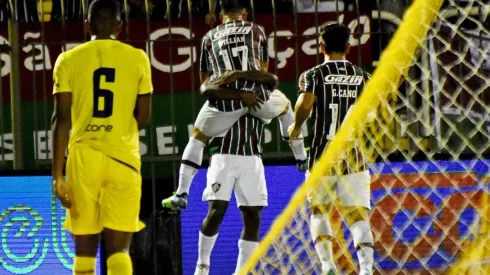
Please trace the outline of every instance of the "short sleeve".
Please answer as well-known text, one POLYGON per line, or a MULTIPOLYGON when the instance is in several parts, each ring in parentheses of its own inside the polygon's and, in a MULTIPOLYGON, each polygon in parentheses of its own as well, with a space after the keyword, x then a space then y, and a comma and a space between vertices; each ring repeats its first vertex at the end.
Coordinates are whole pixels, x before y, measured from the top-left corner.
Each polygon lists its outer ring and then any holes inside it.
POLYGON ((153 87, 151 73, 151 66, 149 58, 147 54, 142 50, 141 51, 141 74, 139 83, 138 94, 141 95, 145 94, 149 94, 153 92, 153 87))
POLYGON ((263 27, 259 26, 258 25, 259 33, 259 37, 260 35, 259 42, 259 56, 260 60, 264 62, 269 60, 268 47, 268 40, 264 30, 263 27))
POLYGON ((73 92, 72 88, 70 84, 70 74, 69 69, 66 63, 66 57, 65 53, 61 53, 58 57, 55 64, 53 72, 53 94, 55 94, 63 92, 73 92))
POLYGON ((202 38, 201 42, 200 57, 200 62, 199 71, 203 73, 212 72, 212 67, 210 63, 209 57, 208 46, 210 42, 209 39, 208 35, 206 35, 202 38))
POLYGON ((309 70, 302 73, 299 80, 299 93, 308 92, 315 92, 315 83, 314 76, 315 74, 313 70, 309 70))

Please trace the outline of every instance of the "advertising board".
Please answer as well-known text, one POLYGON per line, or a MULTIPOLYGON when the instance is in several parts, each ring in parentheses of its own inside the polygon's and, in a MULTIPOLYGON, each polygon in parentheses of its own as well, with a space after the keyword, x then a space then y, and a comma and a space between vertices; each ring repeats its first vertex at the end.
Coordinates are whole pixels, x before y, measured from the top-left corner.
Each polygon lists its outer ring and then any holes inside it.
MULTIPOLYGON (((484 192, 488 192, 488 173, 489 167, 484 161, 466 162, 441 161, 432 163, 428 162, 409 163, 378 164, 372 167, 376 173, 371 186, 373 209, 371 213, 371 222, 375 239, 375 258, 376 269, 383 274, 388 274, 392 271, 402 269, 408 272, 432 272, 436 274, 445 269, 458 257, 461 247, 473 238, 469 230, 480 221, 480 210, 479 200, 484 192)), ((201 169, 197 175, 192 186, 189 199, 190 207, 182 213, 182 248, 184 274, 193 274, 197 258, 198 231, 207 211, 207 204, 201 201, 202 192, 206 182, 206 169, 201 169)), ((281 213, 295 191, 304 180, 304 175, 296 170, 296 166, 266 166, 265 173, 269 192, 269 206, 263 209, 260 237, 266 234, 277 215, 281 213)), ((242 223, 240 214, 233 198, 221 227, 215 248, 211 257, 211 274, 233 274, 238 253, 237 243, 241 233, 242 223)), ((351 254, 355 254, 350 233, 344 224, 344 235, 351 254)), ((302 242, 311 243, 311 238, 307 232, 299 235, 308 237, 302 242)), ((316 254, 310 245, 311 254, 305 255, 311 257, 316 254)))
MULTIPOLYGON (((61 206, 59 202, 54 199, 51 189, 51 176, 20 176, 6 177, 0 176, 0 232, 1 236, 0 251, 0 274, 23 274, 44 275, 48 274, 65 275, 71 275, 74 256, 74 246, 71 234, 61 227, 65 217, 65 211, 61 206)), ((100 270, 100 258, 98 257, 96 270, 100 270)))

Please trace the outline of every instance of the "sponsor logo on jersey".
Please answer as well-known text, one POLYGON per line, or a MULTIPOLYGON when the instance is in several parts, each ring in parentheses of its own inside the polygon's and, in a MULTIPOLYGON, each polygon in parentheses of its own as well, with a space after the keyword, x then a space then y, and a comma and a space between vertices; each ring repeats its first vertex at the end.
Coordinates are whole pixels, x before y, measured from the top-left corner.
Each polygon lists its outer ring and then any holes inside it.
POLYGON ((325 77, 325 84, 332 85, 330 84, 339 85, 361 85, 363 82, 363 76, 347 75, 333 75, 333 74, 325 77))
POLYGON ((242 26, 240 27, 228 27, 225 29, 217 32, 213 34, 213 39, 219 39, 225 36, 230 35, 244 35, 250 33, 250 32, 252 29, 252 27, 250 26, 242 26))
POLYGON ((88 124, 85 128, 85 132, 111 132, 114 127, 112 126, 114 125, 107 124, 109 125, 104 125, 88 124))

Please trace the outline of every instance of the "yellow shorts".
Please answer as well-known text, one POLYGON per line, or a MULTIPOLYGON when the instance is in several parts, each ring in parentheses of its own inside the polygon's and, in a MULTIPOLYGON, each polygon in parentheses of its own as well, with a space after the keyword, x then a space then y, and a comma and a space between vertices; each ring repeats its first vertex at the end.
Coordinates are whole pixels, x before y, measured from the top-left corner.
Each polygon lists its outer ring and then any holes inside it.
POLYGON ((73 204, 71 209, 67 209, 67 215, 64 227, 75 235, 84 235, 101 233, 104 228, 126 232, 137 232, 146 226, 139 219, 141 192, 141 175, 135 170, 128 166, 109 157, 104 154, 89 147, 70 148, 67 164, 67 183, 71 186, 73 197, 73 204))

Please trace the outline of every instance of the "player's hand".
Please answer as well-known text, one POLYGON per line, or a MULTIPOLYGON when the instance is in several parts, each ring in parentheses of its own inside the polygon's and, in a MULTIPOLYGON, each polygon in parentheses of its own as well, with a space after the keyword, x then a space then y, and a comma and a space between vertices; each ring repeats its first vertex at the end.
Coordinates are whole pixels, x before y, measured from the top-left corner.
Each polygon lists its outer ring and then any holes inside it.
POLYGON ((54 179, 53 180, 53 186, 57 197, 65 208, 69 209, 71 208, 73 204, 72 197, 72 192, 70 187, 62 177, 54 179))
POLYGON ((294 123, 293 125, 292 125, 288 128, 289 138, 289 142, 292 143, 292 141, 296 139, 301 133, 301 127, 295 127, 294 123))
POLYGON ((259 105, 264 103, 264 102, 256 93, 252 92, 248 92, 242 91, 240 94, 241 100, 250 108, 254 111, 256 111, 262 107, 259 105))
POLYGON ((216 21, 216 15, 214 13, 210 12, 207 15, 206 13, 205 19, 205 23, 208 25, 213 26, 216 21))

